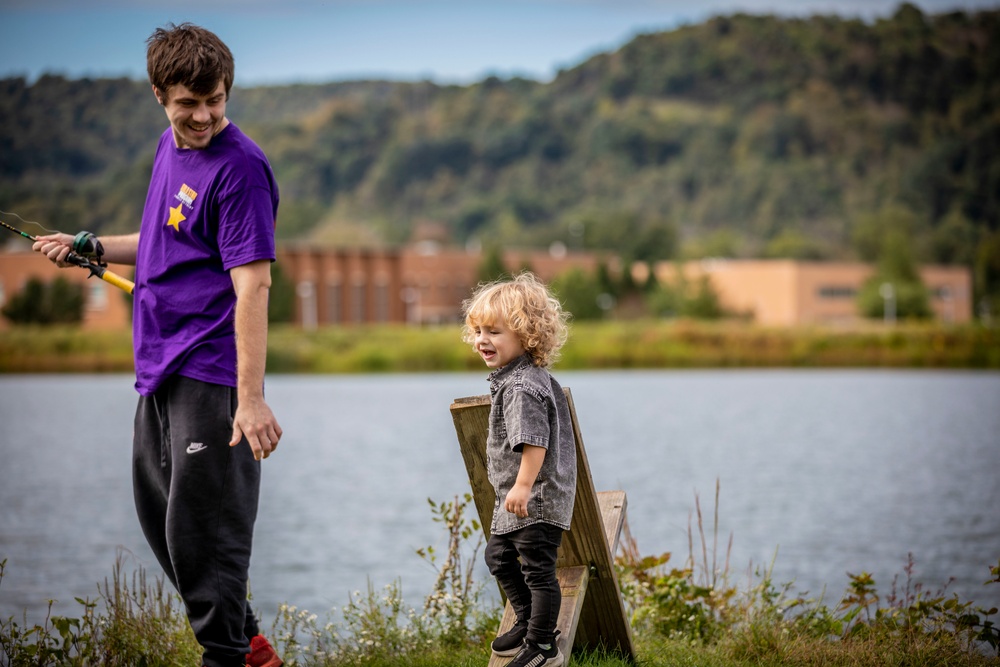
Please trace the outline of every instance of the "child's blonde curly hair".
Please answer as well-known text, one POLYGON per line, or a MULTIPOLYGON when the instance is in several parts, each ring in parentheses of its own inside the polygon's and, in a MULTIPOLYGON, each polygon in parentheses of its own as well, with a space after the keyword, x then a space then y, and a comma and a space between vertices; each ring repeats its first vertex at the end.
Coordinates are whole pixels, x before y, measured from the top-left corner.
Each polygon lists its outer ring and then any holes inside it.
POLYGON ((462 305, 464 314, 463 341, 474 345, 476 328, 501 323, 515 333, 534 364, 540 367, 548 367, 558 358, 560 349, 568 337, 567 322, 570 316, 548 289, 533 273, 526 271, 509 280, 503 280, 480 284, 462 305))

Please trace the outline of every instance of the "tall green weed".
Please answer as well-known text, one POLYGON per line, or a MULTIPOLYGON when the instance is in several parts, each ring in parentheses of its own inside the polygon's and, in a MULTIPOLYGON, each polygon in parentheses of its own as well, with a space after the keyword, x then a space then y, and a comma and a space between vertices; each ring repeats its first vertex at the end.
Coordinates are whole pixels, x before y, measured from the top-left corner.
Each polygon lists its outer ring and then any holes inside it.
MULTIPOLYGON (((849 664, 860 655, 886 653, 906 656, 898 664, 975 664, 986 654, 1000 655, 1000 632, 994 620, 997 608, 983 609, 946 592, 947 585, 930 592, 915 577, 915 561, 909 553, 902 576, 896 575, 887 594, 880 595, 871 573, 849 574, 849 584, 841 600, 833 608, 821 601, 791 594, 793 583, 776 584, 773 578, 773 560, 767 568, 757 567, 745 591, 732 586, 729 565, 732 542, 731 534, 723 558, 718 539, 719 486, 717 482, 714 519, 709 540, 697 493, 695 497, 696 513, 688 528, 688 560, 680 567, 669 567, 671 554, 641 557, 633 537, 627 532, 617 564, 624 599, 637 635, 654 636, 695 647, 714 646, 739 663, 768 664, 849 664), (837 659, 831 655, 847 652, 837 659)), ((1000 583, 1000 563, 990 568, 991 578, 985 585, 1000 583)), ((897 664, 895 658, 883 664, 897 664)))
MULTIPOLYGON (((151 583, 140 565, 128 577, 125 570, 127 557, 119 551, 110 580, 98 586, 98 600, 75 598, 83 609, 80 617, 51 615, 52 603, 42 624, 29 624, 25 614, 20 622, 13 616, 0 620, 0 656, 3 665, 11 667, 30 667, 103 665, 109 667, 187 667, 200 663, 201 652, 185 616, 178 596, 166 590, 162 577, 151 583)), ((0 562, 0 585, 7 567, 5 560, 0 562)))
POLYGON ((310 665, 328 667, 379 664, 399 664, 420 655, 442 651, 473 651, 482 645, 499 624, 500 609, 485 605, 481 596, 482 584, 474 581, 473 568, 484 538, 479 522, 466 515, 472 496, 466 494, 449 502, 438 502, 428 499, 433 521, 443 525, 447 539, 447 548, 441 552, 430 546, 419 549, 415 553, 437 571, 437 577, 420 611, 406 606, 398 580, 377 592, 369 581, 366 592, 356 591, 341 611, 341 619, 334 619, 330 613, 321 621, 318 615, 282 604, 274 623, 273 637, 288 666, 295 667, 310 665))

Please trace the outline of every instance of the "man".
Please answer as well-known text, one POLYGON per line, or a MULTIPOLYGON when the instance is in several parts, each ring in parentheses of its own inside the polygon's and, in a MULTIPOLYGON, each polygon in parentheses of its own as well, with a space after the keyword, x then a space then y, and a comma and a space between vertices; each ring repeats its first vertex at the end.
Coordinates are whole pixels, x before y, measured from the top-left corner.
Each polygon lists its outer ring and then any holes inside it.
MULTIPOLYGON (((272 454, 283 432, 263 396, 270 264, 275 259, 274 230, 279 197, 277 185, 264 153, 224 115, 234 76, 233 54, 215 34, 188 23, 157 29, 147 42, 147 69, 155 98, 164 108, 170 124, 159 141, 139 234, 99 238, 105 261, 136 265, 133 334, 138 401, 133 446, 133 485, 139 521, 156 557, 183 600, 207 667, 276 667, 283 664, 261 633, 247 601, 248 572, 260 487, 260 460, 272 454)), ((62 267, 74 239, 65 233, 39 237, 33 247, 62 267)))

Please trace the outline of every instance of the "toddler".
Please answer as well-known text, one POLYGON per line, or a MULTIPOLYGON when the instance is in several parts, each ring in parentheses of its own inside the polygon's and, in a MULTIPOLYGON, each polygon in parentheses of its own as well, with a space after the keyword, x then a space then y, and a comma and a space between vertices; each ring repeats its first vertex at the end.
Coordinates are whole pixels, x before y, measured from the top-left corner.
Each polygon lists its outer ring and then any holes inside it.
POLYGON ((527 271, 510 280, 481 285, 463 305, 465 320, 463 337, 493 370, 489 375, 491 405, 487 444, 488 476, 497 494, 485 557, 489 570, 497 579, 517 615, 513 628, 492 642, 492 650, 498 656, 515 656, 507 667, 560 667, 565 660, 556 643, 556 627, 561 601, 555 563, 564 530, 569 530, 574 503, 576 482, 575 442, 568 402, 560 385, 547 370, 567 338, 567 314, 536 276, 527 271))

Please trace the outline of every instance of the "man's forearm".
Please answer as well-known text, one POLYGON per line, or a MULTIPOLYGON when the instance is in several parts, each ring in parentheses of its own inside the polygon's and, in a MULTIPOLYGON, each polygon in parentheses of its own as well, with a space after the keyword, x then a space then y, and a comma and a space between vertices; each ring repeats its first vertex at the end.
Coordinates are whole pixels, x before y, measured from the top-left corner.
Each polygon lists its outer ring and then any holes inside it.
POLYGON ((136 263, 139 234, 139 232, 127 235, 122 235, 104 236, 98 237, 104 249, 103 259, 110 263, 114 263, 132 265, 136 263))
POLYGON ((267 299, 265 290, 263 299, 255 298, 245 298, 237 301, 236 314, 237 380, 238 386, 238 394, 241 401, 262 395, 264 375, 266 363, 267 331, 267 299))
POLYGON ((270 284, 269 265, 250 267, 238 267, 234 270, 234 284, 237 295, 235 318, 238 394, 241 401, 252 400, 262 396, 266 359, 268 326, 267 317, 268 296, 270 284))

